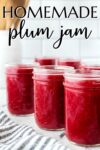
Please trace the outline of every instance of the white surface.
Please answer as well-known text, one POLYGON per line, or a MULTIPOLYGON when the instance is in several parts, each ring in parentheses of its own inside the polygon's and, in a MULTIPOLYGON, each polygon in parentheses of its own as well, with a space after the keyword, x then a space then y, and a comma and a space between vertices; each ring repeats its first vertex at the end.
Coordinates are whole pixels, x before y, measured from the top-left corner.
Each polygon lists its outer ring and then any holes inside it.
POLYGON ((69 150, 100 150, 100 147, 93 148, 89 148, 77 146, 70 143, 65 136, 62 138, 61 139, 59 135, 64 132, 62 131, 48 131, 42 130, 39 128, 38 127, 35 122, 34 116, 33 114, 25 117, 20 116, 22 117, 20 117, 14 116, 10 114, 9 113, 7 110, 6 104, 7 104, 6 92, 3 88, 2 91, 0 88, 0 109, 4 110, 12 120, 19 124, 24 124, 28 125, 32 127, 38 132, 44 135, 51 136, 49 137, 54 137, 59 140, 65 145, 69 145, 67 146, 71 149, 69 150))

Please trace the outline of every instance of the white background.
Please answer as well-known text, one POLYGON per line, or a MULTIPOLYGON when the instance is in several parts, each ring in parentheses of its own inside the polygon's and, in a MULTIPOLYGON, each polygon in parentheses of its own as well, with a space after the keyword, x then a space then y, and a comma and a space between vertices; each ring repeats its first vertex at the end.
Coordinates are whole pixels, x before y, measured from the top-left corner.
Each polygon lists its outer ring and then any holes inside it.
MULTIPOLYGON (((84 19, 74 19, 76 18, 67 19, 63 18, 59 19, 58 18, 52 19, 41 19, 39 18, 35 19, 29 18, 31 19, 26 19, 26 28, 28 28, 31 30, 33 30, 39 27, 44 27, 48 26, 51 29, 55 29, 56 33, 50 40, 46 40, 45 38, 27 39, 22 40, 23 50, 23 60, 28 62, 32 62, 33 58, 39 56, 43 55, 44 56, 68 57, 71 58, 99 58, 100 56, 100 20, 98 19, 90 19, 92 18, 84 19), (53 49, 53 42, 58 39, 57 38, 59 34, 59 30, 61 25, 64 25, 65 28, 71 28, 82 27, 87 26, 88 28, 93 30, 92 37, 87 40, 82 37, 83 36, 76 38, 72 39, 64 38, 63 42, 61 46, 58 50, 53 49)), ((31 0, 30 2, 30 6, 35 9, 38 9, 39 6, 57 6, 55 7, 59 10, 64 6, 68 7, 67 8, 67 9, 71 7, 71 6, 75 6, 76 9, 79 6, 89 6, 87 7, 94 6, 98 6, 98 16, 100 16, 100 0, 55 0, 31 0)))

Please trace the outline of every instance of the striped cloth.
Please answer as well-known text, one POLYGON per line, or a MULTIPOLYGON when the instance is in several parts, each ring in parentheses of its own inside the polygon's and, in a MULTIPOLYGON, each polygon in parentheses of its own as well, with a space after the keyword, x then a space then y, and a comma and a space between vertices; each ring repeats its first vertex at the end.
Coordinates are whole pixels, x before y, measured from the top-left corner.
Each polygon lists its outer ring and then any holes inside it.
POLYGON ((60 143, 60 142, 55 139, 38 134, 32 127, 29 127, 25 125, 21 125, 17 124, 10 119, 3 111, 0 111, 0 150, 68 150, 68 148, 60 143))

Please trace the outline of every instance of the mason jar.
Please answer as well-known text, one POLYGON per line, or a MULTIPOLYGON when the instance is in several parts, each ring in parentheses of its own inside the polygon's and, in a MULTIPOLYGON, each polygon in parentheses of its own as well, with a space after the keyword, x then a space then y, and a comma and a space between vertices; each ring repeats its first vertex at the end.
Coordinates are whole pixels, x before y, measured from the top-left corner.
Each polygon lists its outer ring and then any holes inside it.
POLYGON ((57 65, 63 66, 67 66, 74 67, 76 69, 78 69, 80 65, 80 60, 76 59, 72 59, 64 58, 59 58, 57 61, 57 65))
POLYGON ((45 65, 55 65, 56 63, 56 58, 50 57, 38 57, 34 59, 34 62, 38 64, 36 65, 42 65, 40 66, 45 65))
POLYGON ((11 114, 18 115, 25 115, 30 114, 34 112, 34 101, 33 80, 32 78, 33 74, 33 66, 29 65, 19 64, 16 64, 12 65, 7 65, 6 70, 6 76, 7 92, 7 97, 8 97, 7 101, 8 105, 8 109, 11 114))
POLYGON ((80 73, 75 70, 74 72, 70 71, 71 72, 65 72, 64 78, 64 82, 65 100, 65 131, 66 135, 71 142, 81 145, 86 146, 95 146, 99 144, 100 144, 100 71, 93 70, 89 73, 80 73))
POLYGON ((34 100, 35 118, 36 122, 39 127, 43 129, 50 130, 60 130, 64 129, 65 126, 64 121, 65 116, 64 115, 64 94, 63 79, 64 81, 63 72, 64 74, 63 69, 59 69, 55 66, 39 66, 34 68, 34 100))
POLYGON ((90 72, 92 70, 100 70, 100 59, 86 59, 81 61, 80 70, 83 72, 90 72))

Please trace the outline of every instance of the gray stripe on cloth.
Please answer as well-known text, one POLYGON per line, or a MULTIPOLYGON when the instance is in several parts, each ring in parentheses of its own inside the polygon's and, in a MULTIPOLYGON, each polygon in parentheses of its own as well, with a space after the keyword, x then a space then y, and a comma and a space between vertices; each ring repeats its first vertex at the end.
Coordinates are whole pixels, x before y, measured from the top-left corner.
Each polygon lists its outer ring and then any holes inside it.
MULTIPOLYGON (((56 139, 45 136, 42 135, 36 132, 33 128, 26 125, 20 125, 14 122, 10 119, 9 118, 3 111, 0 111, 0 150, 68 150, 67 147, 63 145, 63 144, 56 140, 56 139)), ((59 138, 59 135, 58 136, 59 138)))
MULTIPOLYGON (((19 141, 20 142, 22 139, 21 140, 17 139, 16 142, 13 142, 4 150, 12 150, 10 149, 16 145, 17 142, 17 146, 19 141)), ((30 137, 31 138, 34 136, 30 137)), ((24 137, 23 136, 23 138, 24 138, 24 137)), ((29 140, 29 142, 30 142, 30 141, 29 140)))
POLYGON ((19 125, 11 125, 13 126, 9 126, 3 127, 5 126, 0 126, 0 133, 9 131, 16 127, 17 126, 19 125))
POLYGON ((5 118, 6 120, 6 115, 4 114, 3 113, 0 119, 0 125, 2 125, 2 123, 4 120, 5 118))
POLYGON ((35 142, 34 145, 29 149, 31 150, 33 150, 37 149, 37 145, 42 141, 40 140, 44 137, 40 136, 35 142))
POLYGON ((12 148, 14 148, 14 150, 21 150, 25 149, 26 145, 30 142, 31 139, 32 141, 32 136, 30 137, 26 137, 22 140, 21 141, 19 144, 12 148), (17 147, 16 148, 16 146, 17 146, 17 147))
POLYGON ((47 144, 50 142, 51 138, 47 138, 43 145, 41 146, 40 150, 44 150, 47 144))
MULTIPOLYGON (((7 133, 4 135, 0 136, 0 140, 2 140, 2 142, 8 142, 9 141, 9 137, 13 135, 14 132, 16 134, 20 131, 24 131, 22 129, 26 128, 24 127, 19 127, 19 125, 16 129, 15 127, 14 130, 13 130, 9 133, 7 133), (19 131, 19 129, 20 129, 20 130, 19 131), (7 139, 7 140, 6 141, 6 139, 7 139)), ((10 137, 10 140, 14 137, 14 135, 11 139, 10 137)), ((0 134, 1 135, 1 132, 0 134)))
POLYGON ((12 140, 13 141, 19 139, 21 139, 23 135, 24 133, 25 135, 25 133, 29 127, 28 128, 24 127, 22 128, 16 132, 15 133, 9 140, 6 141, 8 142, 12 140), (23 129, 23 130, 22 131, 22 129, 23 129))

